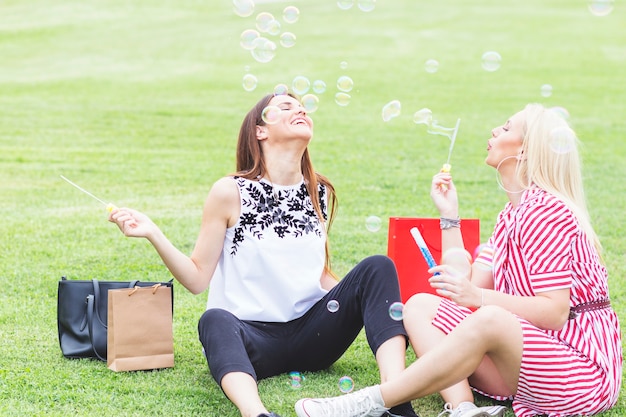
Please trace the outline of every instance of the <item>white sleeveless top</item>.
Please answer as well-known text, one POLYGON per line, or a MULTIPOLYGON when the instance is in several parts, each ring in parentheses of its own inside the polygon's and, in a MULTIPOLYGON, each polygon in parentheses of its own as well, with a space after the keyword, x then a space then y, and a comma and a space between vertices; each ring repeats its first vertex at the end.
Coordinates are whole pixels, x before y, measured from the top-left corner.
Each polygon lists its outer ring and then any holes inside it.
MULTIPOLYGON (((241 211, 237 224, 227 229, 222 253, 209 287, 207 308, 223 308, 242 320, 251 320, 271 322, 285 322, 298 318, 327 293, 320 285, 320 278, 324 269, 326 232, 324 224, 317 217, 303 179, 299 184, 287 186, 274 185, 263 179, 256 181, 233 176, 239 189, 241 201, 241 211)), ((327 189, 321 184, 318 189, 323 216, 327 219, 327 189)))

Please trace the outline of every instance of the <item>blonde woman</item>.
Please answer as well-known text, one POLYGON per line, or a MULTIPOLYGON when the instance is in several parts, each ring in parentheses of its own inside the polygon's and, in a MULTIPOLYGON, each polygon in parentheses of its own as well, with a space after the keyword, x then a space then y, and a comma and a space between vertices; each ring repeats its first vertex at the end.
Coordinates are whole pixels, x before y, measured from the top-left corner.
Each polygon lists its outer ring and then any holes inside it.
POLYGON ((470 268, 445 263, 445 254, 462 246, 456 189, 450 173, 437 173, 432 180, 431 196, 441 216, 444 263, 430 270, 434 275, 429 279, 438 295, 417 294, 408 301, 404 310, 404 323, 418 358, 398 377, 381 385, 367 388, 349 395, 330 399, 302 399, 295 405, 299 417, 343 416, 376 417, 395 404, 439 392, 447 405, 441 414, 455 417, 502 416, 505 410, 501 405, 478 407, 474 404, 473 390, 496 400, 510 400, 516 417, 543 415, 552 417, 591 415, 610 409, 616 402, 620 391, 622 368, 620 329, 617 316, 610 304, 606 269, 602 262, 600 242, 591 225, 586 206, 575 133, 557 113, 534 103, 515 114, 502 126, 495 128, 488 142, 486 163, 497 171, 499 185, 508 195, 509 201, 499 215, 487 247, 470 268))

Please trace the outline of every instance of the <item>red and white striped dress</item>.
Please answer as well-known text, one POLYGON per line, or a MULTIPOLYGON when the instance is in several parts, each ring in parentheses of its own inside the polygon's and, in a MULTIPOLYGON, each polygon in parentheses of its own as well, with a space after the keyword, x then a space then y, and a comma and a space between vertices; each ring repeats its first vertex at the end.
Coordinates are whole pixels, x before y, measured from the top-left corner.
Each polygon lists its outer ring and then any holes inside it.
MULTIPOLYGON (((618 319, 613 309, 607 308, 583 313, 568 322, 558 331, 541 330, 519 316, 523 334, 523 354, 517 394, 512 398, 514 413, 519 417, 546 415, 553 417, 595 414, 609 409, 616 403, 620 390, 622 371, 621 337, 618 319)), ((524 192, 517 208, 508 203, 499 216, 489 243, 493 250, 493 269, 495 290, 518 296, 533 296, 542 292, 570 288, 570 306, 608 298, 607 271, 601 263, 597 252, 580 227, 574 215, 562 201, 542 190, 535 188, 524 192)), ((443 298, 433 324, 447 334, 472 311, 443 298)), ((507 399, 482 392, 500 401, 507 399)))

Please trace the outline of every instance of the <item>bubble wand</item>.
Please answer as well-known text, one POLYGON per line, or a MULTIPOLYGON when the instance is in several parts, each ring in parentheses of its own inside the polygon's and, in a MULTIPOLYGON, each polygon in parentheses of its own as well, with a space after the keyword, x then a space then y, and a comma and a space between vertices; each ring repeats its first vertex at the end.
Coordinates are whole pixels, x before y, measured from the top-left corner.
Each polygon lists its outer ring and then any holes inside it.
MULTIPOLYGON (((442 167, 441 172, 446 173, 450 173, 451 169, 450 161, 452 152, 460 124, 460 118, 458 118, 455 128, 454 128, 450 137, 450 143, 448 155, 446 163, 444 163, 442 167)), ((447 190, 447 186, 442 184, 441 188, 445 191, 447 190)))
POLYGON ((60 177, 71 185, 99 202, 105 206, 107 211, 111 212, 118 207, 111 203, 107 203, 93 194, 69 180, 69 179, 62 175, 60 175, 60 177))
MULTIPOLYGON (((424 240, 422 236, 417 227, 413 227, 409 230, 415 242, 419 248, 429 268, 433 268, 437 265, 424 240)), ((440 275, 437 271, 434 275, 440 275)))

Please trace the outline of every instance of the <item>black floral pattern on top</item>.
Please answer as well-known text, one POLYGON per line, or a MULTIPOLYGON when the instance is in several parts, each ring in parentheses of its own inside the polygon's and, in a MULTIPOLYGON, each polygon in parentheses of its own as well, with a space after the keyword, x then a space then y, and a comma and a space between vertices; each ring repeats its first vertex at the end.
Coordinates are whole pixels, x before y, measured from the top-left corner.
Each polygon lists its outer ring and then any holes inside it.
MULTIPOLYGON (((244 239, 244 234, 246 230, 259 240, 264 239, 264 233, 273 233, 280 238, 288 236, 298 237, 303 235, 313 233, 320 237, 322 233, 319 221, 304 182, 297 188, 275 190, 269 182, 249 180, 241 177, 234 177, 240 190, 242 209, 238 224, 235 229, 232 245, 230 249, 230 255, 234 257, 240 244, 244 239)), ((320 184, 318 190, 320 206, 325 221, 327 220, 326 193, 326 188, 320 184)))

